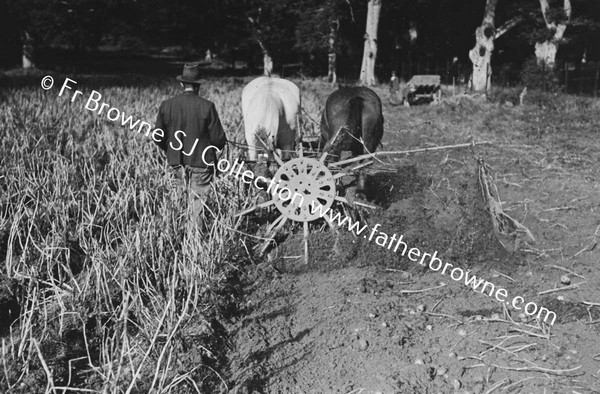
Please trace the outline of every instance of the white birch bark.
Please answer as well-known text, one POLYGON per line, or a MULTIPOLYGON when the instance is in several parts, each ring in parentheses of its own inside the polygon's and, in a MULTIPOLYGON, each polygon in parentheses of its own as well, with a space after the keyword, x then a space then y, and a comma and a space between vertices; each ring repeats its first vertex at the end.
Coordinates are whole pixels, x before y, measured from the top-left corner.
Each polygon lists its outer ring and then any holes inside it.
POLYGON ((264 70, 263 74, 266 76, 271 76, 273 71, 273 61, 269 53, 264 48, 263 50, 263 70, 264 70))
POLYGON ((495 11, 498 0, 487 0, 482 23, 475 31, 476 43, 473 49, 469 53, 469 57, 473 64, 472 81, 472 89, 476 92, 488 92, 491 88, 491 59, 494 48, 494 41, 496 34, 494 25, 495 11))
POLYGON ((333 86, 337 80, 336 68, 337 58, 336 51, 337 39, 339 24, 339 20, 335 20, 330 23, 330 31, 328 41, 328 75, 327 79, 333 86))
POLYGON ((22 60, 22 68, 24 69, 28 69, 34 67, 34 64, 32 60, 26 55, 25 51, 23 51, 22 60))
POLYGON ((410 43, 411 45, 415 45, 418 37, 418 33, 417 26, 416 22, 412 21, 410 22, 409 33, 410 43))
POLYGON ((33 58, 34 47, 33 44, 33 39, 27 31, 24 31, 22 37, 23 44, 22 49, 22 68, 25 69, 34 68, 35 66, 33 58))
POLYGON ((547 69, 554 69, 556 61, 556 56, 558 49, 558 47, 564 36, 567 27, 570 22, 572 9, 570 0, 564 0, 563 7, 566 19, 559 21, 551 21, 548 16, 549 6, 548 0, 539 0, 542 13, 547 29, 552 33, 552 37, 545 41, 535 43, 535 54, 538 65, 543 66, 547 69))
POLYGON ((365 40, 362 64, 361 66, 360 79, 361 84, 368 86, 373 86, 376 84, 375 73, 375 66, 377 54, 377 33, 382 0, 369 0, 365 33, 364 40, 365 40))
MULTIPOLYGON (((254 28, 256 32, 257 41, 261 49, 263 56, 263 74, 266 76, 271 76, 273 71, 273 61, 271 56, 267 48, 264 44, 262 37, 262 32, 259 26, 259 22, 252 17, 248 17, 248 19, 254 28)), ((260 8, 259 10, 259 16, 260 14, 260 8)))

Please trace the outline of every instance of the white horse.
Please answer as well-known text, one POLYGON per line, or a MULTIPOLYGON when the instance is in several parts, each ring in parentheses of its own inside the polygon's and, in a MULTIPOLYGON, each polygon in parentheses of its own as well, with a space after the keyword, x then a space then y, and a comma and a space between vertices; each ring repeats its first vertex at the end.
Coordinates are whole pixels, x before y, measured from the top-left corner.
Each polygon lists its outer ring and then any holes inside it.
POLYGON ((297 141, 296 136, 299 131, 298 118, 300 111, 300 91, 297 85, 288 80, 272 77, 263 76, 253 80, 245 86, 242 92, 242 108, 245 130, 246 141, 249 146, 248 153, 250 161, 257 161, 257 155, 256 148, 262 146, 261 141, 265 144, 271 162, 273 151, 279 150, 278 154, 285 160, 289 159, 297 141))

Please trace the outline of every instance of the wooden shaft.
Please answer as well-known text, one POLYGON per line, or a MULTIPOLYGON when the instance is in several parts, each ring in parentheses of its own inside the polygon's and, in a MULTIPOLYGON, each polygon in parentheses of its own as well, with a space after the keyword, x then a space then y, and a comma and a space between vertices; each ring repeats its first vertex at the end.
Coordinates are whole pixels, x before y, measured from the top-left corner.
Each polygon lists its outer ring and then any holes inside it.
POLYGON ((309 235, 309 226, 308 222, 304 222, 303 226, 304 228, 303 240, 304 242, 304 255, 305 265, 308 265, 309 259, 308 237, 309 235))
POLYGON ((402 151, 384 151, 371 153, 358 156, 348 159, 332 163, 330 165, 336 166, 340 166, 373 157, 378 156, 405 154, 416 153, 441 150, 467 147, 480 145, 491 144, 488 140, 483 142, 458 144, 457 145, 439 146, 428 148, 421 148, 412 150, 402 151))

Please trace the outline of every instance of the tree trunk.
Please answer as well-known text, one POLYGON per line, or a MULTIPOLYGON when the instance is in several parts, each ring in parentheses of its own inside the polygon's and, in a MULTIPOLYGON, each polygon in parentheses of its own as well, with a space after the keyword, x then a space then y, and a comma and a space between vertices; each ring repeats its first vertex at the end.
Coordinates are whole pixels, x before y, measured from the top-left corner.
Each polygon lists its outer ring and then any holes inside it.
POLYGON ((416 44, 418 36, 417 24, 414 20, 410 22, 409 33, 410 45, 414 46, 416 44))
POLYGON ((33 39, 27 31, 24 31, 22 37, 23 44, 22 49, 22 68, 24 69, 35 68, 34 59, 34 50, 33 39))
POLYGON ((22 61, 22 67, 23 69, 27 69, 35 67, 35 66, 32 59, 26 54, 26 52, 25 48, 23 48, 22 61))
POLYGON ((374 86, 376 83, 375 72, 374 74, 377 52, 377 32, 382 0, 368 0, 368 7, 365 37, 364 35, 365 42, 360 75, 360 83, 366 86, 374 86))
MULTIPOLYGON (((273 71, 273 61, 269 51, 265 45, 264 45, 262 32, 259 26, 259 22, 252 17, 248 17, 248 19, 254 28, 255 29, 256 39, 261 49, 263 56, 263 74, 266 76, 271 76, 273 71)), ((259 7, 259 16, 261 11, 259 7)))
POLYGON ((209 49, 207 49, 205 53, 205 57, 204 61, 207 63, 212 63, 213 59, 213 55, 211 50, 209 49))
POLYGON ((547 70, 554 69, 556 60, 556 55, 558 48, 556 43, 551 40, 541 42, 537 42, 535 45, 535 54, 537 61, 538 65, 543 66, 547 70))
POLYGON ((327 80, 333 85, 337 82, 336 66, 337 57, 336 53, 337 41, 337 37, 339 25, 339 20, 335 20, 330 23, 330 30, 328 42, 329 45, 328 50, 328 75, 327 80))
POLYGON ((469 57, 473 64, 472 81, 472 89, 476 92, 488 92, 491 88, 491 59, 494 48, 495 30, 494 23, 495 15, 495 11, 498 0, 487 0, 482 23, 475 31, 476 41, 475 47, 469 53, 469 57))
POLYGON ((273 61, 268 51, 263 47, 262 46, 263 52, 263 74, 266 76, 270 76, 272 75, 273 67, 273 61))
POLYGON ((538 65, 543 66, 547 70, 554 70, 556 63, 556 56, 559 44, 563 39, 565 31, 571 19, 571 0, 564 0, 563 4, 563 8, 565 19, 557 21, 550 20, 548 15, 549 9, 548 0, 539 0, 542 13, 547 28, 552 34, 552 38, 535 44, 535 54, 538 65))

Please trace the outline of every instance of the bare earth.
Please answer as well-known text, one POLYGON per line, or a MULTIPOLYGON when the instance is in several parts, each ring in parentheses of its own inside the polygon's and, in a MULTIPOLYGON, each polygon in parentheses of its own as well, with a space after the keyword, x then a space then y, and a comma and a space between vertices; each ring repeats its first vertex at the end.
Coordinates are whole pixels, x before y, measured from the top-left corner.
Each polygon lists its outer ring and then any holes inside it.
MULTIPOLYGON (((493 142, 489 146, 385 158, 398 172, 371 174, 369 199, 382 208, 369 214, 369 224, 379 223, 388 235, 396 233, 423 252, 438 251, 440 258, 508 290, 509 300, 516 295, 556 312, 556 323, 542 330, 535 318, 519 318, 519 312, 448 277, 343 231, 343 255, 332 255, 333 236, 328 230, 311 233, 311 261, 306 267, 301 259, 285 258, 302 254, 300 230, 294 229, 272 260, 257 264, 248 276, 243 314, 229 323, 232 346, 228 379, 233 392, 304 393, 600 393, 600 275, 598 271, 600 227, 600 149, 598 104, 591 100, 570 98, 541 104, 532 102, 522 106, 508 106, 453 97, 438 105, 407 108, 389 106, 385 90, 378 91, 384 102, 385 129, 383 150, 398 150, 466 142, 471 138, 493 142), (514 254, 506 252, 493 235, 491 221, 485 209, 479 188, 476 160, 480 156, 492 167, 504 211, 528 227, 538 241, 514 254), (565 286, 559 279, 566 273, 577 287, 541 295, 537 292, 565 286), (402 293, 406 290, 426 290, 418 293, 402 293), (447 286, 429 290, 442 282, 447 286)), ((324 98, 330 89, 311 85, 324 98)))

